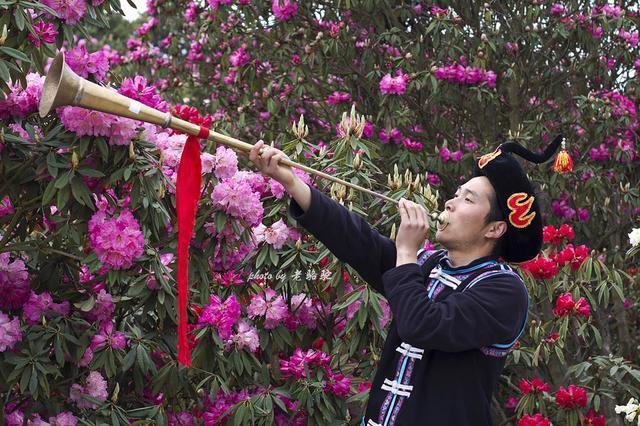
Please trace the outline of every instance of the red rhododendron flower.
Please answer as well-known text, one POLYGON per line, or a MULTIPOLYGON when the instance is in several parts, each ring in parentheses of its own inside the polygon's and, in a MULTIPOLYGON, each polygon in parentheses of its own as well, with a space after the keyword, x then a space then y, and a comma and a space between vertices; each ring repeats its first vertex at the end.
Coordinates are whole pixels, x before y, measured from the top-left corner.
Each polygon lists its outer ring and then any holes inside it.
POLYGON ((518 422, 518 426, 551 426, 551 422, 547 418, 543 416, 539 413, 534 414, 536 415, 526 415, 521 418, 518 422))
POLYGON ((576 302, 575 306, 575 310, 577 315, 580 316, 587 318, 590 316, 590 306, 587 302, 584 297, 582 297, 576 302))
POLYGON ((560 387, 556 394, 556 402, 559 407, 566 409, 572 409, 576 406, 585 407, 587 402, 587 398, 586 389, 578 386, 573 385, 569 385, 566 389, 564 387, 560 387))
POLYGON ((606 426, 606 420, 604 415, 599 415, 591 409, 586 416, 583 425, 588 426, 606 426))
POLYGON ((559 334, 556 332, 552 332, 549 337, 543 339, 547 343, 555 343, 559 337, 559 334))
POLYGON ((573 239, 575 235, 572 227, 567 224, 563 224, 557 229, 552 225, 548 225, 543 228, 543 241, 546 243, 552 243, 553 245, 557 245, 564 241, 567 241, 573 239))
POLYGON ((557 274, 558 270, 557 265, 555 261, 551 259, 543 257, 538 257, 534 259, 521 265, 521 267, 531 272, 535 279, 548 279, 552 278, 557 274))
POLYGON ((549 391, 549 385, 538 378, 535 378, 530 381, 523 378, 519 384, 520 390, 522 394, 536 393, 547 392, 549 391))
POLYGON ((587 246, 583 245, 574 248, 573 244, 568 244, 566 248, 557 254, 555 259, 559 266, 563 266, 569 262, 572 270, 577 270, 584 261, 589 255, 589 250, 587 246))
POLYGON ((573 299, 571 293, 566 293, 559 296, 556 300, 556 305, 552 312, 557 317, 561 317, 573 314, 587 318, 590 316, 590 306, 586 300, 582 297, 575 301, 573 299))

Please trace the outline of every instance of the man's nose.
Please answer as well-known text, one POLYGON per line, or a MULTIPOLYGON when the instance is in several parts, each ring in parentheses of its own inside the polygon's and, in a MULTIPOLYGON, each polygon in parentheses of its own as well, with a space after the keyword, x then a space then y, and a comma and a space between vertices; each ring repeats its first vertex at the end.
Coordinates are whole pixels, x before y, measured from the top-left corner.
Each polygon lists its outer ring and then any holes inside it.
POLYGON ((450 199, 445 202, 445 210, 448 211, 452 211, 453 209, 453 199, 450 199))

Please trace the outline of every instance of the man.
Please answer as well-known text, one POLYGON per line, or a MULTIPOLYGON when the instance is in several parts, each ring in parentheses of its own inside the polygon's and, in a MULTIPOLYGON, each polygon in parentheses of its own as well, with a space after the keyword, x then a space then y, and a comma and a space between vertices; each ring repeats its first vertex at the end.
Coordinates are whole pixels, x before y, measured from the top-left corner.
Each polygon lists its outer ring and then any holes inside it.
POLYGON ((351 265, 367 283, 386 297, 394 315, 371 389, 362 425, 394 425, 465 426, 491 425, 490 407, 493 390, 504 367, 506 356, 524 330, 528 307, 528 291, 519 275, 498 258, 511 262, 523 262, 536 256, 542 244, 542 226, 538 204, 530 182, 510 151, 538 164, 548 160, 562 141, 558 136, 542 154, 533 154, 514 142, 503 143, 495 152, 482 156, 474 170, 474 177, 459 187, 454 197, 444 204, 449 219, 439 225, 435 238, 446 250, 420 251, 429 230, 427 212, 420 206, 403 198, 398 205, 401 222, 395 242, 377 232, 362 218, 301 181, 288 167, 278 165, 285 154, 274 148, 259 141, 248 156, 261 172, 279 181, 292 197, 289 211, 294 219, 322 242, 342 261, 351 265))

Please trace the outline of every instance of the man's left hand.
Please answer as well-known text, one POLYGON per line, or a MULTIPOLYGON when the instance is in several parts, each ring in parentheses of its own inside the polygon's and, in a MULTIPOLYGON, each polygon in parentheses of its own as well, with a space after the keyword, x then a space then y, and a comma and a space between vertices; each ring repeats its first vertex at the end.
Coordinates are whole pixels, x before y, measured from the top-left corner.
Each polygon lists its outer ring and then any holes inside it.
POLYGON ((401 198, 398 205, 401 218, 401 222, 396 239, 397 261, 396 267, 407 263, 417 263, 417 252, 423 245, 429 231, 429 218, 426 209, 418 204, 405 199, 401 198))

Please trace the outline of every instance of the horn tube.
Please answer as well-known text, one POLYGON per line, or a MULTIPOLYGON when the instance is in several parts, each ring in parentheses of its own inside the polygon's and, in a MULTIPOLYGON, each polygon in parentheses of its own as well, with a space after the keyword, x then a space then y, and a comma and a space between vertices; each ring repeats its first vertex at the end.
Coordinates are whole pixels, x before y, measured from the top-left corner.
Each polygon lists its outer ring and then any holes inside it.
MULTIPOLYGON (((39 115, 43 118, 57 107, 69 105, 76 106, 150 123, 191 135, 198 136, 200 132, 200 126, 173 116, 168 112, 162 112, 123 95, 112 89, 98 85, 79 76, 67 65, 62 52, 56 56, 51 64, 44 83, 39 108, 39 115)), ((363 187, 287 159, 283 158, 280 163, 338 183, 393 203, 398 204, 397 200, 363 187)), ((254 145, 239 140, 210 130, 207 139, 230 147, 243 154, 247 155, 254 145)), ((433 211, 430 216, 433 221, 444 222, 443 216, 433 211)))

